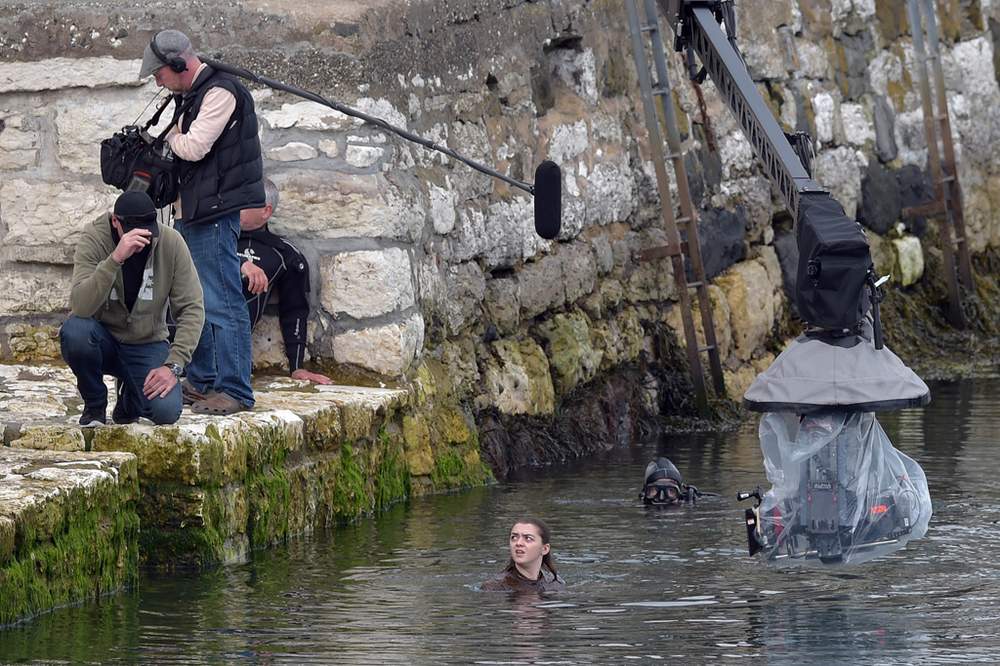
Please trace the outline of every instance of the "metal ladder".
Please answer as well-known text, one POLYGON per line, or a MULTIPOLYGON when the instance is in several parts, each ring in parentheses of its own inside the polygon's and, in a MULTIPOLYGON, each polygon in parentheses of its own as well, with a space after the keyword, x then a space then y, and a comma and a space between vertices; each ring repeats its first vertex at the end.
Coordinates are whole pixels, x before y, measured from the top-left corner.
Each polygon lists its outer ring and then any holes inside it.
POLYGON ((934 186, 935 200, 929 204, 904 210, 904 215, 941 216, 945 222, 940 227, 942 251, 949 302, 948 319, 957 327, 965 327, 961 289, 974 290, 973 274, 966 236, 961 189, 958 178, 953 139, 941 61, 939 37, 933 0, 908 0, 908 12, 915 53, 928 153, 928 163, 934 186), (927 73, 929 62, 932 76, 927 73))
POLYGON ((661 213, 667 236, 667 245, 642 252, 642 259, 670 257, 681 310, 689 366, 699 408, 704 413, 708 408, 708 396, 700 355, 707 352, 716 396, 725 396, 724 377, 716 338, 709 292, 700 250, 696 211, 692 203, 671 94, 671 87, 656 7, 653 0, 624 0, 628 15, 634 57, 639 80, 641 97, 661 204, 661 213), (689 290, 696 290, 706 344, 699 348, 689 290), (675 219, 673 198, 670 191, 670 178, 666 169, 667 158, 671 160, 676 180, 680 202, 681 217, 675 219), (647 59, 644 35, 648 35, 657 81, 652 81, 650 67, 647 59), (693 283, 686 280, 685 257, 689 260, 694 278, 693 283), (664 153, 664 143, 658 110, 662 115, 668 153, 664 153), (681 240, 679 225, 685 231, 686 241, 681 240))

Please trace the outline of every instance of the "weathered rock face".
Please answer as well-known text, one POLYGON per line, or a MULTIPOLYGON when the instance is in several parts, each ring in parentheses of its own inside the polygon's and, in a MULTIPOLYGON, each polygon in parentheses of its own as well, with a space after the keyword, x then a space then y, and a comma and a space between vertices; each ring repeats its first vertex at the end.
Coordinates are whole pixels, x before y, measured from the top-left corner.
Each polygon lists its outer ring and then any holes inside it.
MULTIPOLYGON (((668 260, 640 262, 639 252, 665 244, 646 132, 639 112, 624 11, 619 2, 480 0, 302 3, 235 0, 218 9, 196 2, 139 4, 45 0, 0 17, 0 275, 9 287, 0 297, 0 350, 5 358, 53 358, 55 326, 63 315, 76 230, 105 211, 114 197, 96 178, 97 142, 137 115, 154 86, 134 80, 142 50, 163 15, 175 16, 201 50, 280 80, 302 85, 528 182, 538 162, 551 158, 563 168, 563 227, 558 239, 546 242, 533 233, 531 196, 442 155, 323 106, 264 88, 254 90, 267 172, 282 192, 273 228, 296 242, 311 262, 314 307, 309 342, 312 358, 410 379, 428 359, 442 364, 455 382, 455 399, 482 413, 551 415, 568 393, 635 361, 648 360, 662 326, 681 332, 674 277, 668 260)), ((921 278, 930 220, 902 218, 903 209, 928 202, 927 150, 907 18, 900 4, 873 0, 739 0, 739 39, 754 80, 786 130, 807 130, 816 140, 815 178, 875 233, 879 260, 906 284, 921 278)), ((774 192, 712 81, 702 85, 703 105, 678 58, 670 58, 674 96, 712 290, 712 308, 733 396, 764 359, 777 321, 785 315, 795 260, 794 236, 777 233, 771 222, 781 212, 774 192)), ((969 247, 978 252, 1000 244, 1000 158, 992 148, 1000 139, 995 10, 957 4, 941 16, 944 65, 966 207, 969 247)), ((283 363, 274 325, 256 336, 258 365, 283 363)))

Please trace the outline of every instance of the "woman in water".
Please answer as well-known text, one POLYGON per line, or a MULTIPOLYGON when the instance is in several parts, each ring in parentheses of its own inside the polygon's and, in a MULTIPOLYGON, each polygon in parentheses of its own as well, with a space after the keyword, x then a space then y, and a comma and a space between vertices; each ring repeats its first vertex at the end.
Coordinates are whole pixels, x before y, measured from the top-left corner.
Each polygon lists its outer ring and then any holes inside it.
POLYGON ((501 575, 482 584, 481 589, 488 591, 524 591, 543 592, 562 588, 564 582, 558 577, 551 553, 550 538, 550 530, 544 522, 536 518, 524 518, 517 521, 510 530, 509 541, 510 560, 501 575), (548 580, 542 570, 544 567, 552 576, 548 580))

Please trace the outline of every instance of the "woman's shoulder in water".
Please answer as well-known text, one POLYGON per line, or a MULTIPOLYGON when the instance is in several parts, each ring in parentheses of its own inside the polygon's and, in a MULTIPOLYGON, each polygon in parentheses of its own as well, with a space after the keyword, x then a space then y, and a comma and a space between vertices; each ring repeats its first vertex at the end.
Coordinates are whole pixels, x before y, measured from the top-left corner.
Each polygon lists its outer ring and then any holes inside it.
POLYGON ((564 582, 558 578, 548 579, 541 573, 536 581, 528 579, 516 571, 505 571, 493 578, 482 583, 480 587, 481 591, 494 591, 517 592, 527 591, 534 592, 546 592, 564 589, 564 582))

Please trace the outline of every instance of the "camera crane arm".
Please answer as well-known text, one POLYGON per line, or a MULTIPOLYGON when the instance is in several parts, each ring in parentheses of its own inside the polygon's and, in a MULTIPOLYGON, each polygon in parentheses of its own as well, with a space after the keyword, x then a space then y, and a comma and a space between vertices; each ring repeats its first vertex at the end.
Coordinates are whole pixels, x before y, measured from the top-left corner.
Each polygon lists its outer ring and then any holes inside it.
POLYGON ((735 44, 736 28, 732 0, 656 0, 675 36, 675 50, 684 51, 692 80, 710 76, 738 122, 768 177, 777 187, 786 207, 796 221, 796 237, 800 254, 796 277, 795 300, 802 318, 819 329, 836 333, 857 330, 871 309, 876 348, 882 349, 881 325, 877 306, 881 296, 875 282, 869 247, 864 231, 857 222, 848 218, 829 192, 812 179, 809 170, 809 141, 801 134, 794 137, 796 144, 794 148, 758 91, 735 44), (694 54, 702 61, 704 71, 695 73, 694 54))
MULTIPOLYGON (((692 50, 698 55, 704 67, 738 121, 743 132, 766 171, 768 178, 776 185, 789 212, 797 219, 801 193, 828 193, 812 179, 800 154, 792 146, 757 89, 735 44, 735 24, 731 0, 658 0, 676 37, 675 46, 676 51, 686 50, 689 67, 693 68, 692 50), (720 23, 726 26, 725 34, 720 23)), ((703 78, 703 74, 696 76, 692 70, 692 78, 703 78)))

